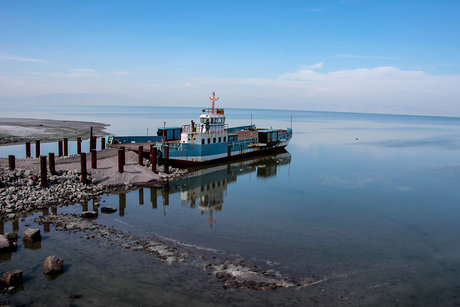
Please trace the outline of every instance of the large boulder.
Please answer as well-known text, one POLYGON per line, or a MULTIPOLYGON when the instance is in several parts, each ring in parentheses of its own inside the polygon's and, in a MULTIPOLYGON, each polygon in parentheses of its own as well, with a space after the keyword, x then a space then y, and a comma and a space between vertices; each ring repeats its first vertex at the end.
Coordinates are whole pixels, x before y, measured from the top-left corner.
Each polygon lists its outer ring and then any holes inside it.
POLYGON ((12 270, 14 271, 10 271, 3 274, 0 281, 6 287, 14 286, 15 287, 22 285, 22 279, 23 271, 21 270, 12 270))
POLYGON ((42 266, 43 273, 47 275, 52 275, 59 274, 64 272, 64 261, 62 258, 55 256, 48 256, 43 263, 42 266))
POLYGON ((29 243, 41 241, 41 238, 40 229, 36 228, 30 228, 23 232, 23 241, 29 243))
POLYGON ((10 243, 6 236, 2 235, 0 235, 0 253, 6 253, 11 251, 10 243))

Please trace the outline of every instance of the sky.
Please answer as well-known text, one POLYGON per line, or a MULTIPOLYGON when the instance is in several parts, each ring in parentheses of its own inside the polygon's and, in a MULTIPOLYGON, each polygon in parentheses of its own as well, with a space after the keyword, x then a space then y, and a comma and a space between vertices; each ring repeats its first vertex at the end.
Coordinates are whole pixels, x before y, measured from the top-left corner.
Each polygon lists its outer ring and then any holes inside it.
POLYGON ((0 0, 0 105, 45 103, 54 104, 102 104, 185 106, 207 106, 210 93, 216 90, 220 107, 235 107, 281 109, 460 116, 460 1, 383 1, 361 0, 325 1, 241 1, 237 0, 155 1, 14 1, 0 0))

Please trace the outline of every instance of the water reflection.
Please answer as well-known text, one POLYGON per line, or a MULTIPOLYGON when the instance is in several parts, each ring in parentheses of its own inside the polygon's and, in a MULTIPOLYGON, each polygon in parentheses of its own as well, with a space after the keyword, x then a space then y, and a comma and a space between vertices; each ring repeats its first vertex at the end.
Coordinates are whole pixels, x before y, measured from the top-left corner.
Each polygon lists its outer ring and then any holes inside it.
MULTIPOLYGON (((178 194, 182 203, 182 207, 196 208, 198 206, 202 213, 209 215, 208 222, 211 228, 216 222, 213 216, 213 211, 221 211, 223 206, 228 184, 236 182, 238 176, 253 173, 259 178, 264 178, 273 177, 277 175, 279 167, 285 165, 289 165, 291 161, 291 156, 287 151, 276 155, 254 158, 242 161, 194 170, 185 178, 170 183, 167 187, 161 188, 150 188, 150 200, 153 209, 158 209, 158 194, 161 195, 163 207, 163 215, 167 214, 166 208, 170 202, 170 196, 178 194)), ((120 216, 123 216, 126 205, 126 195, 122 193, 119 197, 120 216)), ((144 188, 138 190, 140 206, 144 204, 144 188)))

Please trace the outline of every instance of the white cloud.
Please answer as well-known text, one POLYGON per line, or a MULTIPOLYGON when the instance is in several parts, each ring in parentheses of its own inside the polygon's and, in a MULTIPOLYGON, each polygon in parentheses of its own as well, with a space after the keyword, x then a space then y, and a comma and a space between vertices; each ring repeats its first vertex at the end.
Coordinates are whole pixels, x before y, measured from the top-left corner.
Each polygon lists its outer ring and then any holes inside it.
POLYGON ((97 72, 93 69, 89 68, 75 68, 73 69, 69 69, 69 71, 65 73, 50 73, 49 75, 53 77, 62 78, 79 78, 90 77, 94 77, 98 76, 97 72))
POLYGON ((131 75, 134 73, 127 71, 115 71, 110 73, 111 75, 126 76, 131 75))
POLYGON ((18 56, 14 55, 11 55, 0 53, 0 61, 17 61, 22 62, 39 63, 41 64, 48 63, 47 61, 40 59, 25 57, 18 56))
POLYGON ((324 62, 322 61, 312 65, 302 66, 302 68, 306 69, 310 69, 314 70, 315 69, 319 69, 323 68, 323 66, 324 62))

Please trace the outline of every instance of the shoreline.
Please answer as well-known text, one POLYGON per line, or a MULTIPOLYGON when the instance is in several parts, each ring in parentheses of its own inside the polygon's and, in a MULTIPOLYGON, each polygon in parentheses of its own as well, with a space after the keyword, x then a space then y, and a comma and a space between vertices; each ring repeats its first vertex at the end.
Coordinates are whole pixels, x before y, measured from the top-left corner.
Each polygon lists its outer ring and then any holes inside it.
POLYGON ((32 142, 38 139, 44 143, 58 141, 64 138, 69 138, 69 140, 73 140, 79 137, 83 139, 89 139, 91 127, 93 128, 93 134, 101 136, 110 134, 105 129, 110 125, 105 123, 81 121, 61 120, 26 118, 0 118, 0 146, 14 145, 21 144, 28 142, 32 142))
POLYGON ((0 158, 0 218, 14 219, 17 214, 22 214, 56 205, 67 205, 82 201, 89 200, 105 193, 112 193, 124 189, 131 189, 137 187, 162 187, 171 180, 179 179, 189 172, 186 170, 171 168, 168 174, 163 173, 163 166, 157 166, 157 173, 152 172, 150 162, 144 158, 144 165, 138 165, 138 154, 131 151, 126 151, 126 162, 123 173, 119 173, 117 168, 118 164, 117 149, 106 149, 98 152, 98 168, 91 169, 91 156, 87 160, 88 184, 81 183, 80 159, 78 155, 56 158, 56 175, 48 174, 47 179, 48 187, 44 188, 40 187, 40 164, 38 158, 28 158, 16 159, 16 170, 8 170, 8 159, 0 158))

